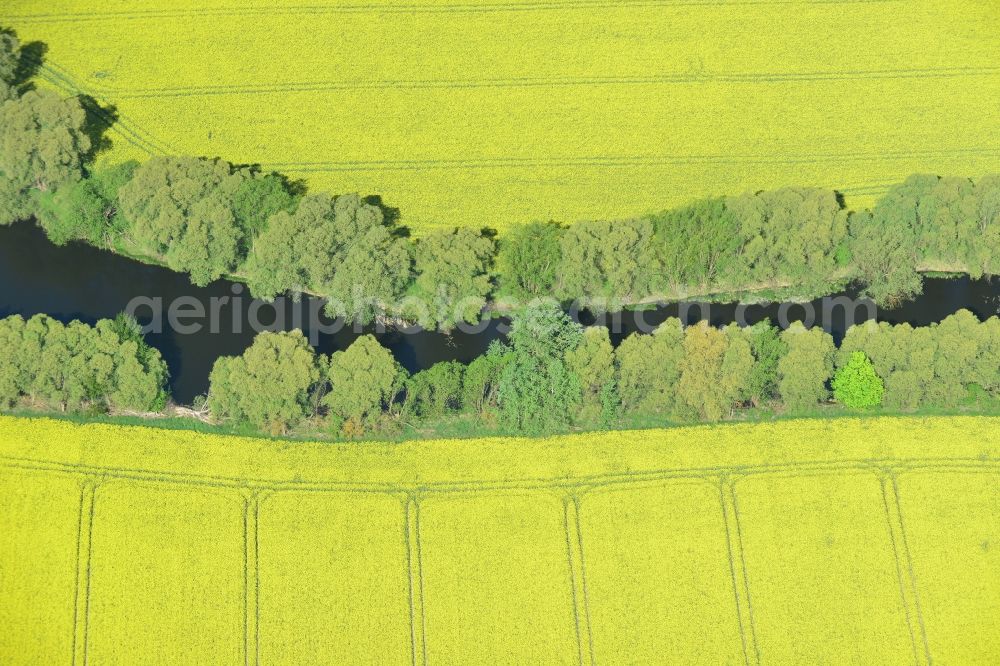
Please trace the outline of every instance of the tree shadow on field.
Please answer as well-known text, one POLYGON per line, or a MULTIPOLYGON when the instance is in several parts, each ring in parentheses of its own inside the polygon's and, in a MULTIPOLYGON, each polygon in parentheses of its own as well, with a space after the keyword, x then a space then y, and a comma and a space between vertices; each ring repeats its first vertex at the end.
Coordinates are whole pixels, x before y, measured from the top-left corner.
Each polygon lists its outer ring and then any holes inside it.
MULTIPOLYGON (((23 92, 33 88, 32 80, 38 73, 44 61, 45 54, 50 50, 47 44, 37 41, 20 45, 20 53, 12 84, 23 92)), ((0 33, 12 35, 16 38, 16 33, 12 30, 0 30, 0 33)))
POLYGON ((370 195, 363 198, 363 201, 368 204, 379 208, 382 213, 384 225, 389 228, 393 236, 397 238, 407 238, 411 237, 411 230, 407 227, 400 224, 401 216, 401 212, 399 208, 390 206, 385 203, 381 195, 370 195))
MULTIPOLYGON (((286 191, 295 198, 300 198, 308 193, 308 186, 305 180, 301 178, 293 179, 283 173, 273 170, 266 170, 261 163, 231 163, 234 170, 246 170, 255 175, 271 176, 279 180, 286 191)), ((211 159, 229 163, 229 160, 217 155, 211 159)))
POLYGON ((85 163, 92 163, 94 159, 99 153, 109 150, 114 146, 108 132, 118 119, 117 108, 113 105, 103 105, 90 95, 82 94, 77 96, 86 115, 83 130, 90 139, 91 147, 84 157, 85 163))

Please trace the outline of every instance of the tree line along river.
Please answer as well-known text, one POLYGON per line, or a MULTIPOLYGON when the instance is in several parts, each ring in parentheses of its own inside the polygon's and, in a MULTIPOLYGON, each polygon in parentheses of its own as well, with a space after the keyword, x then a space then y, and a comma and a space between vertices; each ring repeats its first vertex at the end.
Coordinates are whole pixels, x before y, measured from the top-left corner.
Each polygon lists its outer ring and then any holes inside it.
MULTIPOLYGON (((186 276, 161 267, 148 265, 80 243, 54 246, 41 229, 27 221, 0 228, 0 317, 44 313, 66 322, 75 319, 92 324, 100 319, 111 318, 131 307, 142 324, 160 328, 147 334, 147 340, 161 351, 171 371, 170 388, 175 401, 186 404, 207 390, 209 373, 217 357, 241 354, 254 340, 256 323, 274 330, 302 329, 321 353, 344 349, 362 333, 374 333, 408 371, 415 372, 447 359, 468 362, 485 352, 492 340, 503 337, 508 321, 499 317, 449 334, 436 331, 409 331, 371 326, 360 330, 319 315, 323 302, 305 295, 297 302, 284 298, 278 308, 255 301, 241 284, 221 280, 202 288, 192 285, 186 276), (182 331, 167 325, 169 309, 188 314, 182 331), (202 318, 189 316, 200 311, 202 318)), ((644 310, 615 313, 599 320, 586 311, 579 314, 581 324, 603 323, 609 326, 614 344, 635 331, 648 331, 669 317, 680 317, 690 323, 706 318, 715 326, 731 323, 750 324, 767 319, 779 325, 797 320, 826 328, 838 342, 849 325, 875 316, 881 321, 922 326, 936 322, 961 309, 969 309, 982 319, 1000 313, 1000 279, 927 278, 922 296, 888 309, 858 301, 858 294, 850 290, 806 303, 775 303, 741 306, 735 303, 671 303, 644 310)))

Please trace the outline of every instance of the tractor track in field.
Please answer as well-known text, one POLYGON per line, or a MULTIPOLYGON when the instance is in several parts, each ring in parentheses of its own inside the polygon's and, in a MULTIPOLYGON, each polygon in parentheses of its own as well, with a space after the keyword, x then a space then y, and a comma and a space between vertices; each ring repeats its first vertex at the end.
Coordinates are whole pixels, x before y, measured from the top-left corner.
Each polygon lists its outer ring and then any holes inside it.
MULTIPOLYGON (((455 170, 537 168, 620 168, 699 165, 765 165, 769 164, 792 165, 874 160, 904 160, 922 158, 957 158, 1000 155, 999 146, 915 151, 899 151, 790 156, 718 155, 608 156, 592 156, 544 158, 517 157, 466 159, 283 162, 260 162, 263 168, 294 173, 314 173, 378 171, 455 170)), ((109 124, 110 131, 151 156, 181 154, 175 147, 158 139, 128 118, 117 112, 113 115, 99 108, 92 111, 109 124)), ((50 61, 40 66, 39 74, 55 86, 69 93, 88 95, 107 103, 110 92, 80 84, 70 73, 50 61)), ((862 183, 837 189, 842 192, 857 195, 879 195, 885 193, 893 183, 862 183)), ((957 73, 966 70, 968 75, 980 75, 991 69, 1000 72, 998 68, 952 68, 940 71, 957 73)), ((906 70, 910 75, 925 70, 906 70)))
POLYGON ((972 458, 894 459, 862 459, 831 461, 808 461, 765 464, 699 467, 584 475, 569 477, 528 477, 516 479, 483 479, 479 480, 363 483, 347 481, 295 481, 156 471, 137 468, 119 468, 1 456, 0 468, 33 472, 47 472, 85 476, 96 482, 112 480, 144 481, 214 488, 251 490, 366 493, 404 495, 419 498, 426 494, 499 492, 513 490, 559 489, 572 491, 578 494, 605 487, 618 487, 641 483, 654 483, 678 479, 699 479, 712 481, 721 475, 748 476, 763 474, 789 475, 794 477, 852 470, 869 472, 890 469, 900 472, 928 470, 981 473, 985 470, 1000 470, 1000 460, 972 458))
POLYGON ((354 14, 376 13, 381 14, 479 14, 576 10, 649 8, 653 9, 754 7, 759 6, 787 6, 899 4, 907 0, 538 0, 525 2, 463 3, 363 3, 338 5, 308 5, 242 8, 238 7, 203 9, 198 8, 127 11, 49 13, 27 13, 7 15, 6 20, 21 23, 67 23, 109 20, 135 20, 232 16, 354 14))
POLYGON ((68 474, 80 482, 76 545, 77 550, 73 647, 74 663, 86 664, 90 620, 94 522, 99 490, 120 481, 152 487, 166 483, 233 491, 231 498, 242 502, 243 584, 243 644, 245 665, 261 663, 260 520, 262 500, 281 492, 312 491, 394 494, 399 499, 409 581, 410 637, 413 666, 428 663, 425 587, 420 527, 420 499, 442 493, 488 493, 515 490, 551 490, 562 494, 562 519, 578 658, 581 666, 597 663, 587 589, 585 536, 580 516, 586 509, 586 496, 589 492, 659 486, 679 479, 701 481, 717 489, 735 604, 746 664, 761 664, 762 658, 751 599, 753 583, 747 564, 742 532, 737 482, 762 475, 781 478, 859 474, 880 479, 884 513, 917 664, 932 662, 919 602, 918 587, 909 550, 897 479, 899 474, 937 472, 965 474, 1000 473, 1000 460, 991 458, 880 458, 748 464, 542 478, 422 483, 355 484, 332 482, 283 481, 163 472, 0 456, 0 468, 19 473, 68 474))
MULTIPOLYGON (((296 173, 350 171, 391 171, 458 170, 503 168, 576 167, 643 167, 693 165, 728 165, 732 164, 763 165, 777 164, 790 165, 855 161, 888 160, 895 161, 929 157, 946 158, 957 158, 1000 155, 1000 146, 928 150, 900 151, 882 151, 818 154, 794 156, 724 155, 587 156, 546 158, 524 157, 513 157, 450 159, 292 162, 267 162, 262 165, 268 168, 296 173)), ((854 189, 865 189, 869 186, 861 186, 854 189)), ((872 185, 876 189, 882 185, 872 185)))
MULTIPOLYGON (((911 79, 948 79, 999 75, 1000 66, 982 67, 962 66, 956 67, 788 72, 735 73, 703 71, 686 71, 662 74, 621 76, 550 76, 473 79, 405 79, 309 81, 267 84, 230 84, 122 89, 94 84, 73 83, 75 87, 95 96, 124 100, 130 99, 168 98, 237 95, 254 95, 311 92, 439 89, 443 90, 625 86, 640 85, 743 84, 800 83, 911 79)), ((61 68, 64 77, 76 79, 61 68)))

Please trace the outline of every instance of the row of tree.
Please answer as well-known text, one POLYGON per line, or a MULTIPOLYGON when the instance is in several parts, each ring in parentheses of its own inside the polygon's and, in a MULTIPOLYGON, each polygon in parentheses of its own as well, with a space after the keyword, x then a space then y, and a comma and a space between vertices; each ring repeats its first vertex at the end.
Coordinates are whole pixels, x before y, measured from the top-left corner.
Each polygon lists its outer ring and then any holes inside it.
POLYGON ((45 315, 37 315, 27 320, 15 314, 0 321, 0 409, 23 407, 48 411, 77 412, 160 412, 167 403, 167 367, 159 353, 144 341, 137 323, 124 315, 112 320, 102 320, 92 327, 76 321, 66 325, 45 315))
POLYGON ((485 426, 506 432, 534 434, 578 427, 611 427, 637 421, 713 421, 732 417, 748 407, 763 407, 788 413, 809 413, 832 400, 855 409, 883 405, 893 409, 952 408, 977 391, 1000 397, 1000 318, 982 322, 965 310, 933 326, 915 329, 907 325, 863 324, 852 328, 838 349, 830 335, 818 328, 807 329, 797 323, 781 333, 770 324, 716 328, 703 323, 686 327, 671 318, 650 335, 633 334, 615 348, 605 327, 581 328, 553 304, 528 309, 515 318, 508 341, 494 343, 487 353, 470 363, 444 362, 410 376, 372 336, 361 337, 347 349, 328 356, 316 355, 300 332, 261 334, 244 356, 220 359, 213 370, 208 404, 214 417, 244 422, 273 433, 283 433, 309 418, 329 422, 343 434, 351 435, 401 422, 434 424, 447 417, 466 416, 485 426))
POLYGON ((870 210, 849 213, 836 191, 812 188, 792 188, 707 199, 660 214, 630 220, 516 225, 497 242, 492 233, 454 227, 413 240, 377 198, 304 193, 304 187, 279 175, 210 158, 156 157, 144 162, 95 169, 90 161, 99 138, 81 100, 34 89, 20 79, 26 71, 13 34, 1 33, 0 46, 0 224, 35 216, 55 243, 77 239, 164 263, 202 285, 228 274, 246 280, 255 296, 269 299, 286 292, 308 291, 328 298, 330 313, 368 322, 382 314, 448 330, 460 321, 476 322, 491 298, 553 296, 563 301, 602 299, 612 308, 652 298, 787 288, 802 296, 815 296, 854 278, 880 303, 908 297, 921 290, 921 270, 967 271, 974 276, 996 273, 1000 243, 1000 175, 971 179, 917 175, 894 187, 870 210))

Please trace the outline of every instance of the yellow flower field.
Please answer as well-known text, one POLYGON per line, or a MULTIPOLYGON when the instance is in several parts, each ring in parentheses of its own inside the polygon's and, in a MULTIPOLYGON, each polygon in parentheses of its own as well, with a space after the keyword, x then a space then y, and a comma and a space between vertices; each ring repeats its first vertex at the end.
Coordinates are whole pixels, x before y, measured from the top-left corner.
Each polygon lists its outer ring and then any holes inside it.
POLYGON ((576 435, 541 439, 497 439, 341 444, 277 442, 152 429, 0 417, 0 664, 79 663, 245 664, 250 663, 511 663, 997 663, 1000 646, 1000 419, 979 417, 807 420, 576 435))
POLYGON ((46 85, 90 94, 119 114, 108 161, 164 153, 216 156, 284 171, 321 190, 382 195, 418 233, 445 223, 502 229, 514 221, 614 218, 642 214, 703 196, 790 185, 834 187, 845 191, 849 205, 865 205, 912 171, 974 176, 1000 169, 1000 121, 988 102, 1000 98, 1000 4, 986 0, 520 0, 297 1, 85 0, 6 0, 0 18, 25 40, 48 44, 40 77, 46 85))

